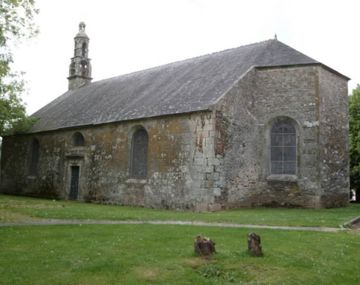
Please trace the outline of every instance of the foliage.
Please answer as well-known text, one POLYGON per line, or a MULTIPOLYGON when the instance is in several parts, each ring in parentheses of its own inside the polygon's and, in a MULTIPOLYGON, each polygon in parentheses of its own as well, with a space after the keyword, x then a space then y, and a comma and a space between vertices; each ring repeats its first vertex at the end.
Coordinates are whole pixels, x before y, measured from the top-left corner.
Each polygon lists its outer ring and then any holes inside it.
POLYGON ((35 7, 34 0, 2 0, 0 3, 0 88, 0 136, 7 135, 17 132, 24 132, 33 124, 34 119, 27 117, 24 105, 20 96, 24 89, 24 83, 21 73, 13 72, 11 66, 13 59, 12 49, 21 39, 25 39, 33 36, 38 32, 34 23, 34 16, 39 12, 35 7))
POLYGON ((0 195, 0 222, 13 222, 31 219, 47 218, 48 219, 84 219, 107 220, 131 220, 135 221, 142 220, 146 221, 155 220, 220 222, 246 224, 289 226, 314 226, 337 227, 360 215, 360 204, 353 204, 346 208, 324 209, 309 209, 263 208, 241 209, 213 212, 198 213, 189 211, 176 211, 142 208, 93 204, 70 201, 61 201, 0 195))
POLYGON ((351 95, 349 101, 349 117, 350 131, 349 129, 350 137, 350 178, 351 188, 356 190, 358 194, 358 198, 360 198, 360 138, 360 84, 353 91, 351 95))
POLYGON ((223 266, 221 265, 223 264, 213 264, 210 263, 203 265, 198 272, 202 276, 208 279, 212 279, 212 281, 214 281, 218 283, 224 281, 230 282, 234 282, 235 281, 235 277, 234 272, 230 271, 225 271, 223 266))

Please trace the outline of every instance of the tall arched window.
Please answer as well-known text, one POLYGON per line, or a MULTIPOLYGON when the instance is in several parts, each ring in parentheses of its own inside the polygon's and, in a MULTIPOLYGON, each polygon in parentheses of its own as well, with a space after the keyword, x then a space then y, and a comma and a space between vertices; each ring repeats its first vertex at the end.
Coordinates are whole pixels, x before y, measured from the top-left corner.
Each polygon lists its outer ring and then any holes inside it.
POLYGON ((134 133, 132 138, 131 155, 131 166, 130 173, 132 177, 137 178, 146 178, 147 174, 147 162, 148 140, 148 135, 145 129, 139 129, 134 133))
POLYGON ((84 146, 85 142, 83 135, 79 132, 77 132, 73 134, 72 138, 72 142, 74 146, 84 146))
POLYGON ((40 150, 40 145, 38 140, 34 138, 31 144, 30 165, 29 163, 29 174, 32 175, 37 175, 38 169, 38 165, 40 150))
POLYGON ((297 158, 296 149, 296 130, 293 124, 287 120, 283 120, 275 122, 271 129, 271 174, 289 174, 296 175, 296 156, 297 158))

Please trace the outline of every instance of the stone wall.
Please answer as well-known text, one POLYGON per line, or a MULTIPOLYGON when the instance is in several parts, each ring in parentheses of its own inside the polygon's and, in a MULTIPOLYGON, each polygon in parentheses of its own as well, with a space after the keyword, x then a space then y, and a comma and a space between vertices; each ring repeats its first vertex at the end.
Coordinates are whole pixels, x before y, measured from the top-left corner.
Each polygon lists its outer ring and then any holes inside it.
POLYGON ((343 206, 348 203, 349 195, 349 157, 348 134, 348 98, 347 81, 341 77, 323 68, 319 68, 319 126, 320 131, 319 133, 320 155, 319 159, 320 165, 321 195, 320 202, 323 207, 343 206))
POLYGON ((162 208, 184 208, 206 210, 214 203, 213 193, 208 190, 213 184, 212 178, 213 174, 209 175, 214 170, 214 118, 211 112, 200 112, 189 114, 120 123, 108 124, 99 126, 19 136, 5 137, 4 141, 1 178, 2 192, 14 193, 48 197, 68 198, 70 186, 70 166, 80 166, 79 200, 162 208), (129 166, 132 134, 140 126, 145 128, 149 138, 147 179, 135 179, 129 176, 129 166), (40 142, 40 153, 38 169, 38 174, 34 176, 29 175, 29 155, 33 137, 40 142), (72 139, 73 134, 78 131, 85 137, 85 146, 73 146, 72 139))
MULTIPOLYGON (((253 69, 246 74, 218 104, 217 111, 226 123, 221 125, 226 128, 221 131, 227 138, 224 155, 221 161, 225 183, 220 191, 226 207, 269 205, 269 206, 314 207, 344 205, 346 201, 343 194, 348 190, 346 183, 348 166, 346 135, 347 126, 346 105, 344 101, 346 97, 346 81, 340 77, 333 78, 319 66, 306 66, 302 67, 260 68, 253 69), (273 122, 278 118, 284 118, 294 122, 297 134, 297 170, 296 175, 270 175, 270 129, 273 122), (331 107, 336 107, 341 97, 339 115, 335 117, 333 123, 338 124, 336 128, 343 131, 329 136, 329 132, 320 131, 325 117, 331 116, 330 108, 320 104, 320 96, 326 96, 331 103, 331 107), (332 165, 330 172, 325 172, 319 162, 323 155, 325 141, 330 144, 329 149, 335 148, 338 152, 339 160, 343 157, 342 164, 337 163, 335 169, 332 165), (339 174, 337 181, 332 179, 333 186, 325 185, 323 180, 339 174), (323 201, 329 193, 337 193, 332 200, 324 204, 323 201), (327 80, 331 80, 333 84, 327 85, 327 80), (328 92, 325 88, 333 90, 328 92)), ((328 159, 325 164, 329 168, 328 159)), ((332 124, 326 128, 331 129, 332 124)))

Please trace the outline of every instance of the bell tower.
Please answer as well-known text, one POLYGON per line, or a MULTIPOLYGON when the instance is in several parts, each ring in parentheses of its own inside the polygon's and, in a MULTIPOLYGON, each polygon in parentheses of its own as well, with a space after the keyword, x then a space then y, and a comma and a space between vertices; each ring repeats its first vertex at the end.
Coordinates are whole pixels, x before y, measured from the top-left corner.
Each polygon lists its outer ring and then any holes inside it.
POLYGON ((91 82, 92 78, 91 77, 91 67, 90 60, 88 57, 89 38, 85 32, 85 23, 81 22, 79 25, 79 31, 74 39, 74 55, 71 59, 69 70, 69 77, 67 78, 69 82, 68 89, 71 90, 78 88, 87 84, 91 82))

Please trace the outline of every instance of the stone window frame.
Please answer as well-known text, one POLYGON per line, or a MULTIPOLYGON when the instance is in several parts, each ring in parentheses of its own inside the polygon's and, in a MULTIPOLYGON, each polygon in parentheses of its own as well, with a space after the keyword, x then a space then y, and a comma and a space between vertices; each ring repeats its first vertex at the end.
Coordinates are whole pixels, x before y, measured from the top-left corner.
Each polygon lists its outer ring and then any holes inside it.
POLYGON ((145 127, 141 125, 136 125, 138 126, 133 127, 129 135, 129 176, 131 180, 146 181, 146 180, 148 176, 148 164, 149 158, 148 160, 149 150, 149 133, 145 127), (139 175, 139 173, 136 173, 134 158, 135 153, 134 152, 134 136, 140 131, 145 131, 147 138, 146 154, 145 161, 145 175, 139 175))
POLYGON ((29 168, 28 170, 29 176, 34 177, 36 177, 38 174, 39 163, 40 157, 40 143, 39 139, 35 138, 34 137, 31 141, 30 146, 29 145, 30 150, 29 155, 30 153, 29 160, 29 168))
POLYGON ((78 131, 73 133, 71 138, 72 146, 77 147, 81 147, 85 146, 85 138, 83 134, 80 132, 78 131))
POLYGON ((293 118, 289 116, 277 116, 271 119, 270 119, 266 127, 266 174, 267 172, 266 178, 267 180, 284 181, 298 181, 300 174, 300 153, 301 135, 301 131, 300 124, 293 118), (283 123, 290 123, 295 129, 296 133, 296 153, 295 174, 273 174, 271 171, 271 131, 274 125, 278 123, 283 123))

